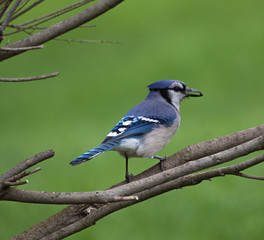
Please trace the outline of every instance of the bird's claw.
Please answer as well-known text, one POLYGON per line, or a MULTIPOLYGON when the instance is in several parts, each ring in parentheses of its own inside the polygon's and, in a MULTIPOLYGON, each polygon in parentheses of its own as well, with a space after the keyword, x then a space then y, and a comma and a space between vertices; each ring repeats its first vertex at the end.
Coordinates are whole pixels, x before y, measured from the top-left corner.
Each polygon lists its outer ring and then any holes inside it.
POLYGON ((164 160, 160 160, 160 170, 163 171, 164 171, 164 160))
POLYGON ((125 178, 126 178, 127 183, 128 183, 132 182, 133 174, 126 174, 125 178))
POLYGON ((155 156, 157 155, 153 156, 153 158, 160 160, 160 170, 163 171, 164 171, 164 160, 168 159, 167 158, 167 156, 162 157, 160 156, 155 156))

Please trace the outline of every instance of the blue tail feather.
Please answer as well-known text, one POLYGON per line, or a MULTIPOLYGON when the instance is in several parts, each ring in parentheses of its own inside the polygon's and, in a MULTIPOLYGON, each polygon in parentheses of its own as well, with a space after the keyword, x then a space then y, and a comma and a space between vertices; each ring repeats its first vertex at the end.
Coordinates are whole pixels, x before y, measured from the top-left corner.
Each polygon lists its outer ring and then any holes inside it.
POLYGON ((118 139, 114 141, 109 141, 105 143, 100 144, 100 145, 86 152, 71 162, 70 161, 70 165, 78 165, 83 163, 93 158, 102 153, 110 150, 116 147, 120 144, 120 139, 118 139))

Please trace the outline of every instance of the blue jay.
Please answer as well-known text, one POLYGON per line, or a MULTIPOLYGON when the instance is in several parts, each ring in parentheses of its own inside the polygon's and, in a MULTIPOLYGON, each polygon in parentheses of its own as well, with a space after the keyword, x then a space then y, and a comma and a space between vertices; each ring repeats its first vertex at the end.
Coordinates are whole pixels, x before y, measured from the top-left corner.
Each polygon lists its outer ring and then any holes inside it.
POLYGON ((153 83, 148 86, 150 92, 144 100, 129 111, 108 134, 102 143, 98 146, 86 152, 70 163, 72 165, 76 165, 81 164, 91 159, 104 152, 111 150, 118 151, 126 160, 126 172, 125 177, 127 182, 131 181, 133 175, 129 175, 128 168, 128 159, 132 157, 138 157, 155 158, 160 160, 161 171, 162 169, 162 161, 167 158, 154 155, 164 148, 171 139, 179 127, 180 121, 179 105, 183 98, 190 97, 198 97, 203 96, 202 92, 188 87, 183 82, 176 80, 162 80, 153 83))

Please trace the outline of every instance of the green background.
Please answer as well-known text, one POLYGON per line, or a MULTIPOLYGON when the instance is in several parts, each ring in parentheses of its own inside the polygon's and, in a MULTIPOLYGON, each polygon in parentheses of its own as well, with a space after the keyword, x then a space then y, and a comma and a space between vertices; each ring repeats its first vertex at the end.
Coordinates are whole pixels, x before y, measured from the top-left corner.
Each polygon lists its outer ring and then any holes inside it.
MULTIPOLYGON (((64 36, 65 38, 118 41, 122 44, 92 43, 72 43, 57 41, 46 43, 44 49, 25 53, 1 63, 0 69, 1 77, 18 77, 35 76, 58 71, 62 72, 58 77, 41 81, 22 83, 0 83, 1 162, 0 169, 2 173, 25 159, 39 152, 49 149, 55 149, 56 156, 40 164, 42 171, 27 178, 30 182, 27 186, 18 187, 24 189, 50 191, 81 191, 102 190, 124 179, 125 160, 115 152, 108 152, 81 166, 70 167, 69 162, 87 150, 97 145, 128 110, 145 98, 148 84, 163 79, 176 79, 184 81, 189 87, 200 89, 205 97, 188 99, 181 104, 181 126, 174 138, 158 155, 170 155, 188 145, 203 141, 262 124, 264 117, 263 105, 264 99, 264 27, 263 0, 246 1, 242 0, 205 1, 185 0, 145 1, 126 1, 88 24, 96 24, 96 27, 78 29, 64 36)), ((264 209, 263 182, 228 176, 203 183, 198 185, 171 192, 109 215, 90 228, 68 238, 69 239, 127 239, 179 239, 183 240, 212 239, 264 239, 263 215, 264 209)), ((10 238, 55 213, 65 206, 61 206, 0 202, 0 219, 1 239, 10 238)), ((47 13, 66 5, 66 1, 48 1, 22 20, 47 13)), ((158 162, 155 160, 141 159, 130 159, 130 172, 137 174, 158 162)), ((264 176, 264 167, 260 165, 245 172, 264 176)))

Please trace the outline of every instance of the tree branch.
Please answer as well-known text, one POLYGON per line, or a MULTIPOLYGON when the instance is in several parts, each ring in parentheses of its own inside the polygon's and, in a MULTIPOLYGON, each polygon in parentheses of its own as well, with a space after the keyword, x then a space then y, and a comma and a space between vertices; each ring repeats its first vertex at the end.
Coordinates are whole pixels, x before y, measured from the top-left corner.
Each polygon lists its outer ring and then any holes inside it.
POLYGON ((110 190, 103 191, 85 192, 53 192, 35 191, 23 190, 12 188, 4 195, 0 199, 1 200, 13 201, 22 202, 33 203, 56 204, 76 204, 87 203, 85 204, 94 203, 107 203, 112 202, 125 201, 138 200, 138 197, 133 195, 129 196, 124 196, 116 195, 110 190))
POLYGON ((210 167, 215 166, 259 150, 264 149, 264 136, 259 136, 259 137, 232 148, 220 152, 209 156, 203 157, 197 160, 188 162, 184 164, 171 168, 148 177, 140 179, 132 184, 128 184, 117 186, 111 190, 105 191, 100 191, 84 193, 66 193, 46 192, 26 191, 14 189, 9 191, 2 199, 3 200, 19 201, 23 202, 57 204, 65 204, 88 203, 102 203, 116 201, 116 199, 112 196, 129 196, 144 190, 149 189, 191 173, 203 170, 210 167))
POLYGON ((235 173, 237 174, 233 174, 244 178, 247 178, 257 180, 264 180, 264 177, 251 175, 246 174, 242 173, 235 173))
POLYGON ((23 47, 17 48, 1 47, 0 50, 7 51, 24 51, 31 50, 40 49, 44 48, 44 45, 39 45, 39 46, 23 47))
POLYGON ((58 72, 53 73, 39 76, 32 77, 18 78, 4 78, 0 77, 0 82, 24 82, 28 81, 41 80, 57 76, 61 73, 58 72))
MULTIPOLYGON (((251 128, 244 130, 231 134, 210 140, 191 145, 180 150, 174 154, 167 158, 167 159, 163 164, 164 170, 170 169, 181 165, 188 162, 208 156, 209 156, 222 151, 233 148, 244 143, 264 135, 264 124, 256 127, 251 128)), ((133 177, 133 180, 138 180, 155 174, 160 172, 160 165, 156 163, 156 165, 137 175, 133 177)), ((126 182, 124 181, 117 185, 126 184, 126 182)), ((112 186, 114 187, 118 185, 112 186)))

